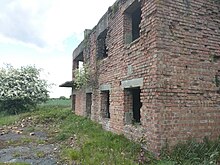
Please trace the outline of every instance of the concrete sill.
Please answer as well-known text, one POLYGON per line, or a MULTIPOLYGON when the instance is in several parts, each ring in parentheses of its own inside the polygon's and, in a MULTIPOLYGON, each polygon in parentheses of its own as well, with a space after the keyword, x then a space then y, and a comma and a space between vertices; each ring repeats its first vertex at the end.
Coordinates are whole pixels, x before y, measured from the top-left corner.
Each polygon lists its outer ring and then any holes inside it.
POLYGON ((130 43, 125 45, 126 48, 128 49, 137 44, 138 42, 139 44, 140 37, 130 43))

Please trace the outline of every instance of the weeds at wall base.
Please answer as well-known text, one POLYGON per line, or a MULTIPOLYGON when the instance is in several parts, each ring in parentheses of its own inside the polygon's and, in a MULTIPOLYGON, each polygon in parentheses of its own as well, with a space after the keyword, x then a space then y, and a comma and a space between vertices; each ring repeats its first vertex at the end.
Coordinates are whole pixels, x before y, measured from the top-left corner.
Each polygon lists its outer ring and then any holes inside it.
POLYGON ((169 149, 169 145, 167 143, 163 148, 161 154, 161 159, 172 163, 177 164, 201 165, 205 165, 209 164, 216 165, 220 162, 220 138, 214 141, 212 141, 205 137, 203 141, 204 142, 199 143, 194 140, 190 140, 185 143, 179 143, 175 146, 174 146, 172 150, 169 149))

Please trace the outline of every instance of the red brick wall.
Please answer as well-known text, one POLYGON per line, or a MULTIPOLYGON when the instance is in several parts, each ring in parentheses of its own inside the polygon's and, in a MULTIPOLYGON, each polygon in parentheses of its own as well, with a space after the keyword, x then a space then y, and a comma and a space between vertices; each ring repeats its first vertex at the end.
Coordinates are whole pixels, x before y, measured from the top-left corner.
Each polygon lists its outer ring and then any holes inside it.
POLYGON ((212 60, 213 56, 220 56, 220 3, 213 0, 193 0, 189 1, 175 0, 177 1, 170 0, 166 1, 159 1, 157 4, 157 16, 159 25, 157 28, 158 35, 157 42, 158 57, 160 60, 158 67, 159 72, 162 76, 161 80, 157 82, 161 84, 159 98, 162 106, 160 110, 160 121, 159 123, 162 143, 167 139, 169 143, 175 143, 180 140, 186 140, 189 138, 196 138, 201 141, 204 136, 212 138, 217 138, 220 133, 220 106, 219 102, 220 96, 217 92, 218 89, 214 81, 214 77, 220 68, 220 61, 216 62, 212 60))
POLYGON ((86 95, 84 90, 78 90, 77 92, 76 90, 75 99, 75 113, 78 115, 82 116, 86 116, 86 95))
MULTIPOLYGON (((103 127, 117 133, 124 133, 127 137, 138 140, 143 136, 147 142, 147 148, 155 152, 159 151, 167 140, 171 145, 181 140, 185 140, 192 137, 201 140, 205 135, 216 139, 220 131, 220 95, 214 79, 220 69, 220 61, 218 57, 220 56, 220 4, 213 0, 162 0, 158 1, 152 0, 141 0, 142 14, 140 37, 131 43, 127 44, 125 40, 126 34, 129 30, 130 22, 124 11, 128 7, 128 2, 133 0, 125 1, 120 0, 118 4, 118 9, 115 13, 109 14, 106 44, 108 49, 108 57, 99 61, 96 60, 97 48, 96 42, 97 36, 96 26, 86 40, 87 45, 83 52, 85 60, 89 63, 91 74, 93 78, 92 85, 93 90, 92 101, 91 119, 101 123, 103 127), (126 103, 126 92, 122 87, 121 83, 125 80, 137 79, 138 78, 143 78, 143 86, 141 86, 141 125, 125 124, 125 114, 128 110, 126 103), (102 118, 101 107, 101 92, 99 88, 104 84, 108 84, 111 86, 110 93, 110 107, 111 119, 106 119, 102 118)), ((76 93, 76 114, 81 115, 85 115, 85 91, 81 90, 76 93)))

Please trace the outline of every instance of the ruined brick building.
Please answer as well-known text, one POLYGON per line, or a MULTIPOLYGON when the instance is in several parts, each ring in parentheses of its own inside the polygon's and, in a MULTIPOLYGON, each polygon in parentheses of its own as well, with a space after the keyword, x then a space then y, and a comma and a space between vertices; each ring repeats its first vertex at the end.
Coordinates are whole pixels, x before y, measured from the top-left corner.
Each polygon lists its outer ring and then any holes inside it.
MULTIPOLYGON (((101 123, 104 128, 113 132, 125 134, 128 138, 137 139, 144 137, 147 142, 147 146, 151 151, 158 152, 167 141, 170 145, 192 138, 201 140, 206 136, 212 139, 217 138, 220 134, 220 0, 117 0, 108 10, 92 30, 86 30, 84 39, 78 47, 73 51, 73 71, 78 68, 80 61, 88 65, 90 73, 90 81, 86 88, 76 89, 73 85, 72 90, 73 110, 77 115, 86 116, 97 122, 101 123)), ((60 86, 69 86, 67 83, 60 86)))

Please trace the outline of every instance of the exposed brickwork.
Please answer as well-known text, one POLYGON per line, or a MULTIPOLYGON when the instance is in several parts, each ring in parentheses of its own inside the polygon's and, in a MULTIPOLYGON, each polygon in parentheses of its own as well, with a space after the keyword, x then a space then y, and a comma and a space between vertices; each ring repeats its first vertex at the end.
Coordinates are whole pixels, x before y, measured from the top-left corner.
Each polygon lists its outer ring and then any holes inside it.
MULTIPOLYGON (((148 148, 153 151, 158 153, 167 140, 172 145, 190 138, 195 138, 200 141, 206 136, 214 139, 218 137, 220 133, 220 77, 220 2, 215 0, 143 0, 139 2, 138 0, 119 0, 110 8, 97 25, 73 53, 73 70, 77 68, 77 61, 81 60, 82 53, 84 62, 88 64, 91 72, 90 88, 92 88, 92 96, 91 119, 102 124, 104 128, 117 133, 123 133, 128 137, 137 140, 142 137, 146 138, 148 148), (126 88, 141 88, 141 94, 140 98, 142 103, 140 110, 141 117, 140 124, 133 125, 132 122, 128 123, 129 119, 129 115, 132 116, 132 101, 126 88), (131 32, 132 26, 130 14, 140 2, 141 10, 140 37, 133 41, 131 32), (101 59, 97 61, 97 55, 100 45, 97 39, 103 30, 108 30, 105 39, 106 49, 105 56, 101 59), (109 90, 110 114, 110 118, 106 118, 103 114, 103 95, 102 90, 109 90), (123 86, 122 83, 131 85, 131 87, 123 86)), ((84 90, 72 90, 75 94, 75 114, 86 116, 86 89, 84 90)), ((104 43, 100 48, 104 49, 104 43)))
POLYGON ((159 97, 163 106, 161 109, 160 118, 160 130, 163 134, 161 137, 162 140, 168 139, 168 143, 174 143, 178 140, 185 140, 191 136, 200 140, 205 136, 213 138, 218 138, 220 131, 220 111, 219 100, 220 96, 217 92, 217 86, 213 81, 215 76, 220 68, 220 61, 212 61, 213 56, 220 56, 220 4, 216 1, 210 0, 206 1, 202 0, 190 1, 171 1, 160 1, 158 4, 157 13, 160 24, 158 31, 158 40, 157 44, 158 52, 158 56, 162 59, 158 69, 162 76, 161 82, 163 93, 161 93, 159 97))
POLYGON ((87 116, 86 113, 86 94, 84 90, 80 90, 79 92, 78 90, 75 94, 75 113, 82 116, 87 116))

